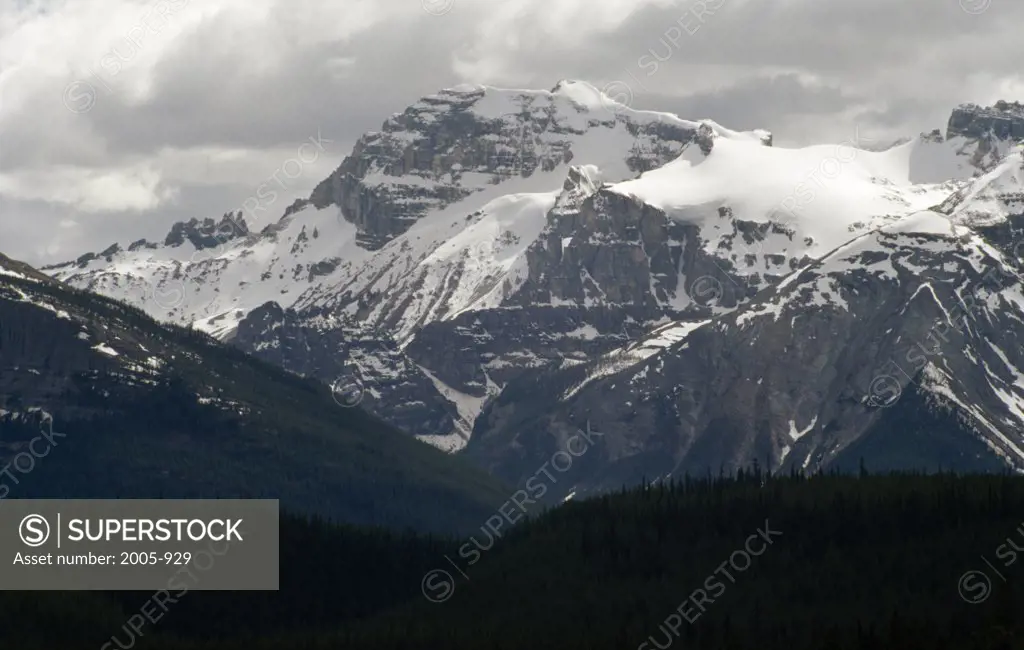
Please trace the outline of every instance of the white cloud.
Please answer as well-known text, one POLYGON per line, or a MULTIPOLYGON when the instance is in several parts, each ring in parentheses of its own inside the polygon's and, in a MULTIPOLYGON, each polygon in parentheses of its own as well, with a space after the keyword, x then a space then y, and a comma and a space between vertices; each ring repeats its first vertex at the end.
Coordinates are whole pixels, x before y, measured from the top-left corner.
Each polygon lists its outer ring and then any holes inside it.
POLYGON ((12 176, 0 176, 0 193, 13 199, 26 201, 37 200, 64 205, 75 212, 98 213, 130 210, 143 211, 159 208, 174 197, 174 190, 161 185, 159 172, 144 164, 135 168, 102 170, 59 166, 43 171, 32 170, 12 176))
POLYGON ((461 82, 549 88, 562 77, 631 84, 637 105, 677 111, 690 118, 710 117, 735 128, 769 127, 780 144, 846 139, 857 127, 886 138, 943 127, 953 105, 1024 97, 1019 65, 1024 49, 1017 30, 1024 20, 1024 3, 995 0, 980 14, 965 13, 958 1, 912 0, 696 0, 688 3, 665 0, 335 0, 0 0, 0 250, 34 262, 53 261, 131 238, 162 236, 174 219, 220 215, 234 209, 317 129, 338 143, 289 187, 289 198, 306 192, 339 163, 354 140, 421 96, 461 82), (79 223, 79 228, 59 228, 63 220, 79 223), (657 72, 646 65, 657 54, 657 72))

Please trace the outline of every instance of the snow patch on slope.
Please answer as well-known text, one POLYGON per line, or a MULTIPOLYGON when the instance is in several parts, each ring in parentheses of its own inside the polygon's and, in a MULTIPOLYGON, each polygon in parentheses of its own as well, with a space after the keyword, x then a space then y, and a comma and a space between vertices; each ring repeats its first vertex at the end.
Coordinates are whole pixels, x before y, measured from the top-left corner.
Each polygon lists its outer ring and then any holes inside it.
POLYGON ((792 258, 819 257, 861 234, 931 207, 947 197, 952 189, 949 185, 912 185, 908 180, 909 172, 892 151, 874 152, 823 145, 794 149, 759 146, 749 141, 719 138, 706 158, 688 152, 673 161, 636 179, 612 185, 611 191, 634 197, 665 211, 676 220, 699 225, 709 254, 724 246, 723 235, 733 235, 731 228, 723 231, 719 207, 729 208, 734 219, 758 223, 776 222, 791 232, 791 236, 766 239, 759 245, 759 252, 792 258))
POLYGON ((485 404, 495 393, 493 385, 489 385, 487 394, 481 397, 477 397, 463 393, 446 384, 425 368, 418 366, 445 398, 454 403, 459 414, 459 418, 456 422, 456 431, 450 434, 441 436, 417 436, 418 439, 450 453, 461 451, 469 442, 476 419, 482 411, 485 404))

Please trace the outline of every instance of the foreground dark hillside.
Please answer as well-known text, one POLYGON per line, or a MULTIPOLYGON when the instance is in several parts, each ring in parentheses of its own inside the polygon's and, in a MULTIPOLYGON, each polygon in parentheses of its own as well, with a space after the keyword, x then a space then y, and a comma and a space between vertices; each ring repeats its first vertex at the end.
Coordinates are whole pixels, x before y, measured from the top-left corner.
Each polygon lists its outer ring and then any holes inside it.
MULTIPOLYGON (((134 647, 218 650, 261 648, 432 648, 501 649, 564 648, 633 650, 671 647, 693 649, 994 649, 1024 648, 1024 569, 1024 478, 1005 476, 898 475, 765 478, 754 472, 737 479, 705 479, 640 489, 568 505, 517 527, 477 559, 466 539, 441 541, 340 528, 293 519, 284 522, 281 592, 256 594, 190 593, 155 626, 149 624, 134 647), (445 602, 428 602, 420 591, 425 573, 445 569, 455 578, 454 592, 445 602)), ((132 639, 121 626, 151 594, 95 594, 47 595, 5 594, 0 629, 14 630, 21 648, 98 647, 116 635, 125 646, 132 639), (58 619, 69 622, 55 629, 41 623, 58 619)), ((426 591, 437 599, 446 593, 435 579, 426 591)), ((482 549, 489 547, 489 537, 478 530, 474 537, 482 549)))
POLYGON ((357 408, 343 408, 324 384, 294 375, 195 331, 159 324, 134 307, 55 282, 0 255, 0 466, 8 466, 18 454, 24 454, 13 477, 2 482, 0 498, 279 498, 290 511, 319 514, 337 521, 448 533, 472 528, 502 502, 509 491, 478 469, 410 437, 357 408), (29 466, 25 454, 33 438, 46 435, 53 441, 29 466))

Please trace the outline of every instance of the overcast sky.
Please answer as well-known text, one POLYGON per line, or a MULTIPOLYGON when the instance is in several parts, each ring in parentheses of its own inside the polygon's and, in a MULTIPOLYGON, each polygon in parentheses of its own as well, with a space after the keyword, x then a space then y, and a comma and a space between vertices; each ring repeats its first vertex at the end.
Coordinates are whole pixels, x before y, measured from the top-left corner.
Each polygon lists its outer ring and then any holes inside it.
POLYGON ((1013 0, 527 0, 0 0, 0 251, 36 264, 61 261, 120 242, 162 238, 173 221, 234 211, 275 172, 289 186, 274 208, 278 214, 332 171, 361 135, 424 95, 464 82, 550 89, 561 78, 586 80, 639 108, 667 110, 689 119, 712 118, 731 129, 769 128, 779 146, 848 141, 854 134, 885 141, 945 126, 951 109, 959 103, 1023 99, 1024 1, 1013 0))

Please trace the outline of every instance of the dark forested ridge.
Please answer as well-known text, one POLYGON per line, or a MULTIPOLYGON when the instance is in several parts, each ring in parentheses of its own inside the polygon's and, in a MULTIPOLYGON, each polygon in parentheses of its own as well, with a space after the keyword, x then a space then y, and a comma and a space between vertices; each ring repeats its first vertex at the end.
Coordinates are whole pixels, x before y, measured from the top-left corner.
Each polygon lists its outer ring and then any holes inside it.
POLYGON ((0 258, 0 263, 27 277, 0 276, 0 467, 8 467, 46 427, 58 433, 46 456, 31 460, 31 469, 1 483, 0 498, 276 498, 290 511, 325 515, 336 521, 447 533, 470 529, 504 500, 509 490, 472 466, 414 439, 357 408, 342 408, 324 384, 289 373, 196 331, 157 323, 135 307, 33 275, 31 269, 0 258))
POLYGON ((0 628, 23 648, 96 648, 116 637, 122 646, 216 650, 264 648, 638 649, 926 649, 989 650, 1024 647, 1024 477, 923 475, 766 477, 756 470, 734 478, 687 479, 569 504, 514 528, 491 548, 487 534, 477 531, 473 538, 441 540, 341 527, 293 517, 284 518, 280 593, 189 593, 136 640, 121 626, 152 594, 3 594, 0 628), (423 576, 440 568, 454 576, 454 592, 435 591, 423 576), (467 543, 483 552, 465 553, 467 543))

